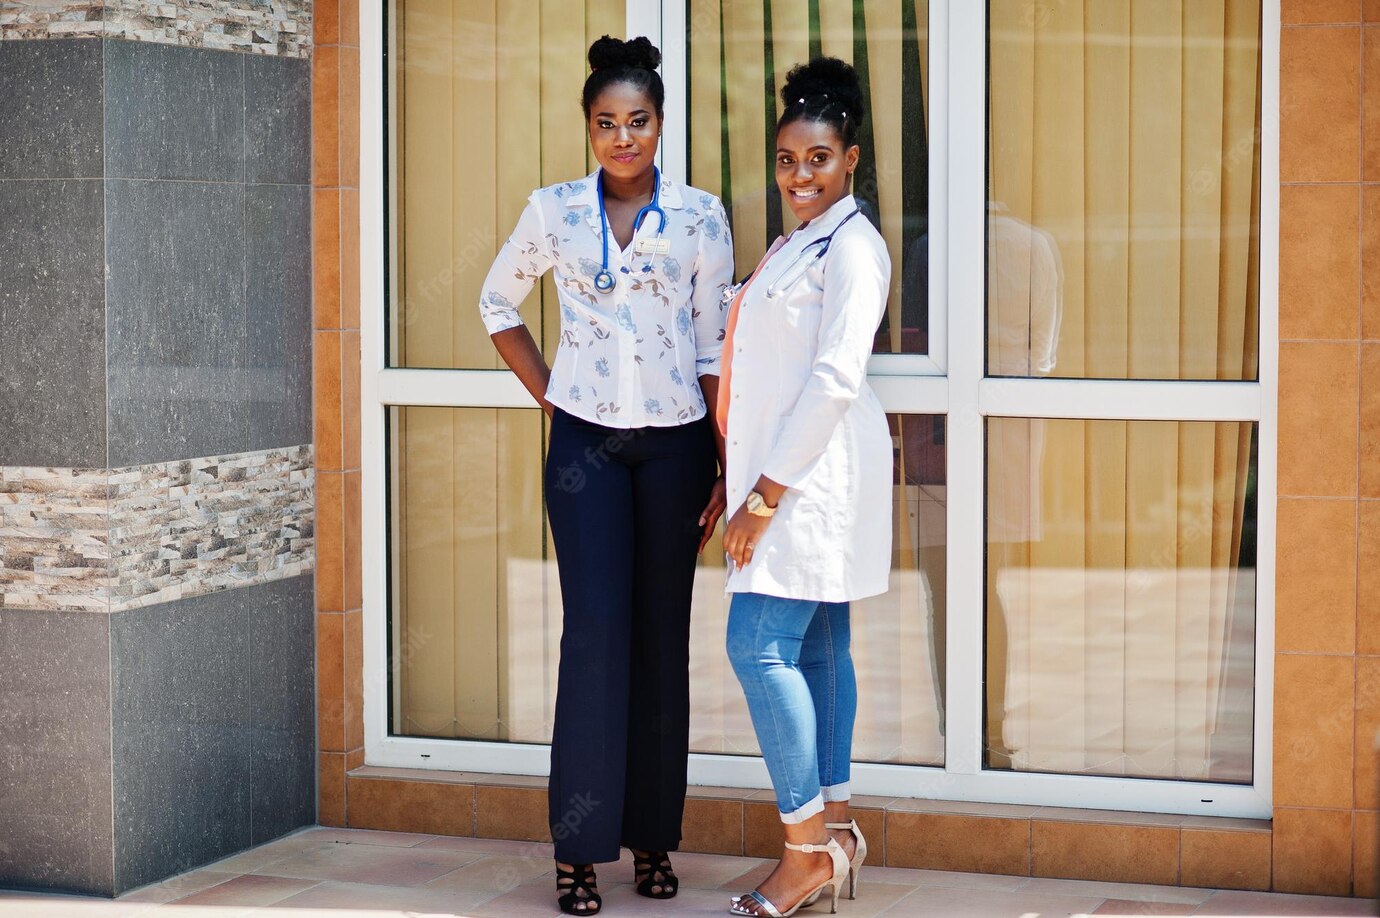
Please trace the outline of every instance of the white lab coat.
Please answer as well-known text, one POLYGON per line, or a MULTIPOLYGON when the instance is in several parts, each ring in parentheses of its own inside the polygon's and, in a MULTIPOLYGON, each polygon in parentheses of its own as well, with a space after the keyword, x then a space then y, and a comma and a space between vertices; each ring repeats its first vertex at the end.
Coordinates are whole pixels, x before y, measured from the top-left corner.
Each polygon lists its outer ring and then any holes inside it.
POLYGON ((726 477, 729 517, 738 510, 762 474, 788 487, 749 564, 737 571, 731 562, 726 590, 828 602, 854 601, 886 591, 890 567, 893 446, 884 410, 867 382, 866 367, 888 295, 890 264, 883 238, 862 214, 838 226, 858 206, 851 194, 783 242, 759 269, 743 298, 734 332, 727 428, 726 477), (804 247, 838 229, 824 258, 814 258, 820 246, 804 247))

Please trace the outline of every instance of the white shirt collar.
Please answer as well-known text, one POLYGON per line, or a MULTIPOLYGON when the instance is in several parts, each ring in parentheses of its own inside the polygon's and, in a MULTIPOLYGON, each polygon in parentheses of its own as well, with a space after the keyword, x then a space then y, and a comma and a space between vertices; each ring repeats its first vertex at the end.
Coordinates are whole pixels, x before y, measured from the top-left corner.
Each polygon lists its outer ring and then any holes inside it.
MULTIPOLYGON (((557 195, 563 199, 567 206, 589 206, 597 210, 599 205, 598 196, 598 179, 600 170, 596 169, 583 179, 566 184, 566 191, 563 195, 558 188, 557 195)), ((680 184, 661 173, 660 206, 667 209, 679 209, 685 206, 680 184)))

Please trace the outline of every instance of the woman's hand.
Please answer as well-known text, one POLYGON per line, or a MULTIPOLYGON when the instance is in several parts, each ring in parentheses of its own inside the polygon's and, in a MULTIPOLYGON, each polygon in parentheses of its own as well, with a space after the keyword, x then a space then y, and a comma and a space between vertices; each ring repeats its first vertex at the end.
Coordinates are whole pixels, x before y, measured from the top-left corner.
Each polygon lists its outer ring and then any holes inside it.
POLYGON ((770 524, 772 517, 751 514, 744 503, 733 516, 728 525, 724 540, 725 550, 739 570, 752 560, 756 545, 770 524))
POLYGON ((726 488, 724 478, 720 475, 713 484, 707 505, 699 519, 699 524, 703 529, 697 552, 702 554, 708 542, 712 537, 716 526, 726 507, 726 488))

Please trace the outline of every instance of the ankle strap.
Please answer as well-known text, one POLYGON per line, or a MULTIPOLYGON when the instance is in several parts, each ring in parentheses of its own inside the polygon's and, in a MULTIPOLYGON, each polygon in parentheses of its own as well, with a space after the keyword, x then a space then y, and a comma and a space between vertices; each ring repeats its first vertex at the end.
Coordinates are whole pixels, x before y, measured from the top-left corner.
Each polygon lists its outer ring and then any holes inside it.
POLYGON ((845 823, 826 823, 826 829, 846 829, 856 831, 857 827, 855 819, 845 823))
POLYGON ((785 848, 805 853, 827 852, 832 846, 837 846, 837 842, 830 838, 826 843, 809 843, 801 845, 797 845, 787 842, 785 844, 785 848))

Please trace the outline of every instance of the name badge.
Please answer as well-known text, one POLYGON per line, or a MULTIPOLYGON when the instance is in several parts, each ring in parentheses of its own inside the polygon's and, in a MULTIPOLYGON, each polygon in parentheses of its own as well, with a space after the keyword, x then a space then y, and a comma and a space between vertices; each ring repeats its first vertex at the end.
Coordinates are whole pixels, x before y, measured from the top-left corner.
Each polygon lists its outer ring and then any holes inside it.
POLYGON ((638 239, 635 245, 635 253, 642 255, 662 255, 669 254, 671 250, 670 239, 659 238, 648 238, 638 239))

